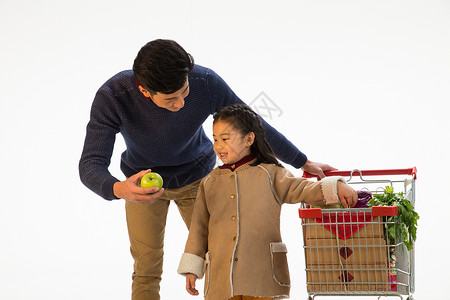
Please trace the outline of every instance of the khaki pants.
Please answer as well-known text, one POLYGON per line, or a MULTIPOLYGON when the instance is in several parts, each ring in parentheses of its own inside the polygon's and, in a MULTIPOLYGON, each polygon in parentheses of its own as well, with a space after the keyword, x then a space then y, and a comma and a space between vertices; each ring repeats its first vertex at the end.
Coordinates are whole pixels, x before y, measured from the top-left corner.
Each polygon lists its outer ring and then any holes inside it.
POLYGON ((235 296, 229 299, 230 300, 269 300, 272 298, 270 297, 260 297, 244 296, 235 296))
POLYGON ((161 197, 149 204, 138 204, 126 201, 126 213, 131 253, 134 260, 134 271, 132 277, 132 300, 160 300, 159 294, 161 277, 163 268, 163 257, 164 237, 167 214, 170 200, 174 200, 186 225, 189 229, 193 207, 200 180, 184 187, 173 189, 166 189, 161 197))

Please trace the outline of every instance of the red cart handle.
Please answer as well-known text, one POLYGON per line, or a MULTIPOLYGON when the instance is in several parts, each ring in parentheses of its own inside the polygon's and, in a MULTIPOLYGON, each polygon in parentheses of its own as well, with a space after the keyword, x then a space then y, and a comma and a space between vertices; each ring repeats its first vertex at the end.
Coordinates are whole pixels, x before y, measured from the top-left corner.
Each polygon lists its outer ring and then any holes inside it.
MULTIPOLYGON (((373 212, 371 212, 373 217, 380 216, 397 216, 398 214, 398 207, 396 206, 374 206, 371 208, 373 212)), ((304 219, 309 219, 322 218, 322 211, 324 211, 320 208, 299 208, 299 218, 304 219)))
MULTIPOLYGON (((342 171, 337 170, 335 171, 326 171, 323 173, 327 176, 344 176, 349 177, 353 175, 369 176, 386 175, 412 175, 417 180, 417 170, 415 166, 411 168, 403 169, 394 169, 372 170, 364 170, 342 171)), ((304 171, 303 176, 305 178, 320 178, 316 175, 314 175, 304 171)))

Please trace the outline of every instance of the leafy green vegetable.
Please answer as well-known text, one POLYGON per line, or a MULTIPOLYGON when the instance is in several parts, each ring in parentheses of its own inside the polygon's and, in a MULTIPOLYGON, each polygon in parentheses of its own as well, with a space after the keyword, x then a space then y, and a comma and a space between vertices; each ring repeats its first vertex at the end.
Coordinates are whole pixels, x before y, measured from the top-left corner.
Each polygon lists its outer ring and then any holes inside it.
POLYGON ((366 204, 370 207, 375 206, 398 206, 398 216, 387 217, 386 228, 389 238, 389 243, 394 245, 397 238, 402 240, 409 251, 413 248, 413 244, 416 239, 417 223, 419 216, 417 212, 415 212, 411 202, 405 198, 403 192, 395 194, 394 192, 394 188, 390 186, 386 186, 383 194, 374 194, 372 199, 366 204), (395 218, 398 218, 397 223, 395 218))

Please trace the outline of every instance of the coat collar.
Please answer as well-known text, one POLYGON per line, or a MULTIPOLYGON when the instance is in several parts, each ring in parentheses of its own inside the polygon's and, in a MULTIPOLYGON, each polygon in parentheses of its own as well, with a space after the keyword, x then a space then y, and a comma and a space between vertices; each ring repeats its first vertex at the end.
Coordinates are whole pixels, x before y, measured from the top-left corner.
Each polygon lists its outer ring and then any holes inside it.
POLYGON ((229 175, 235 172, 241 172, 249 169, 253 167, 252 164, 256 162, 257 160, 258 159, 254 158, 253 159, 245 163, 235 167, 233 170, 229 168, 221 168, 221 166, 217 167, 213 170, 211 174, 215 176, 218 176, 229 175))
POLYGON ((235 163, 231 164, 225 164, 221 166, 218 167, 221 169, 228 169, 232 171, 234 171, 239 167, 254 160, 254 158, 252 154, 251 154, 242 158, 242 159, 235 163))

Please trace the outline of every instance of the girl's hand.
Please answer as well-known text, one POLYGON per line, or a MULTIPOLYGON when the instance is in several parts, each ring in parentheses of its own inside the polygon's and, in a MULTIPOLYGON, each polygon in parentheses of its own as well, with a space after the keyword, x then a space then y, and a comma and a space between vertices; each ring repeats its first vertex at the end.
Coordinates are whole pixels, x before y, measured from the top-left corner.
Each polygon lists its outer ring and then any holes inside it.
POLYGON ((344 207, 345 208, 349 208, 355 206, 358 200, 358 196, 356 191, 348 185, 343 182, 339 181, 337 183, 337 187, 338 199, 339 197, 341 203, 344 207))
POLYGON ((187 292, 191 295, 199 295, 198 289, 197 291, 195 288, 195 283, 197 279, 197 276, 193 274, 190 273, 186 275, 186 288, 187 292))

